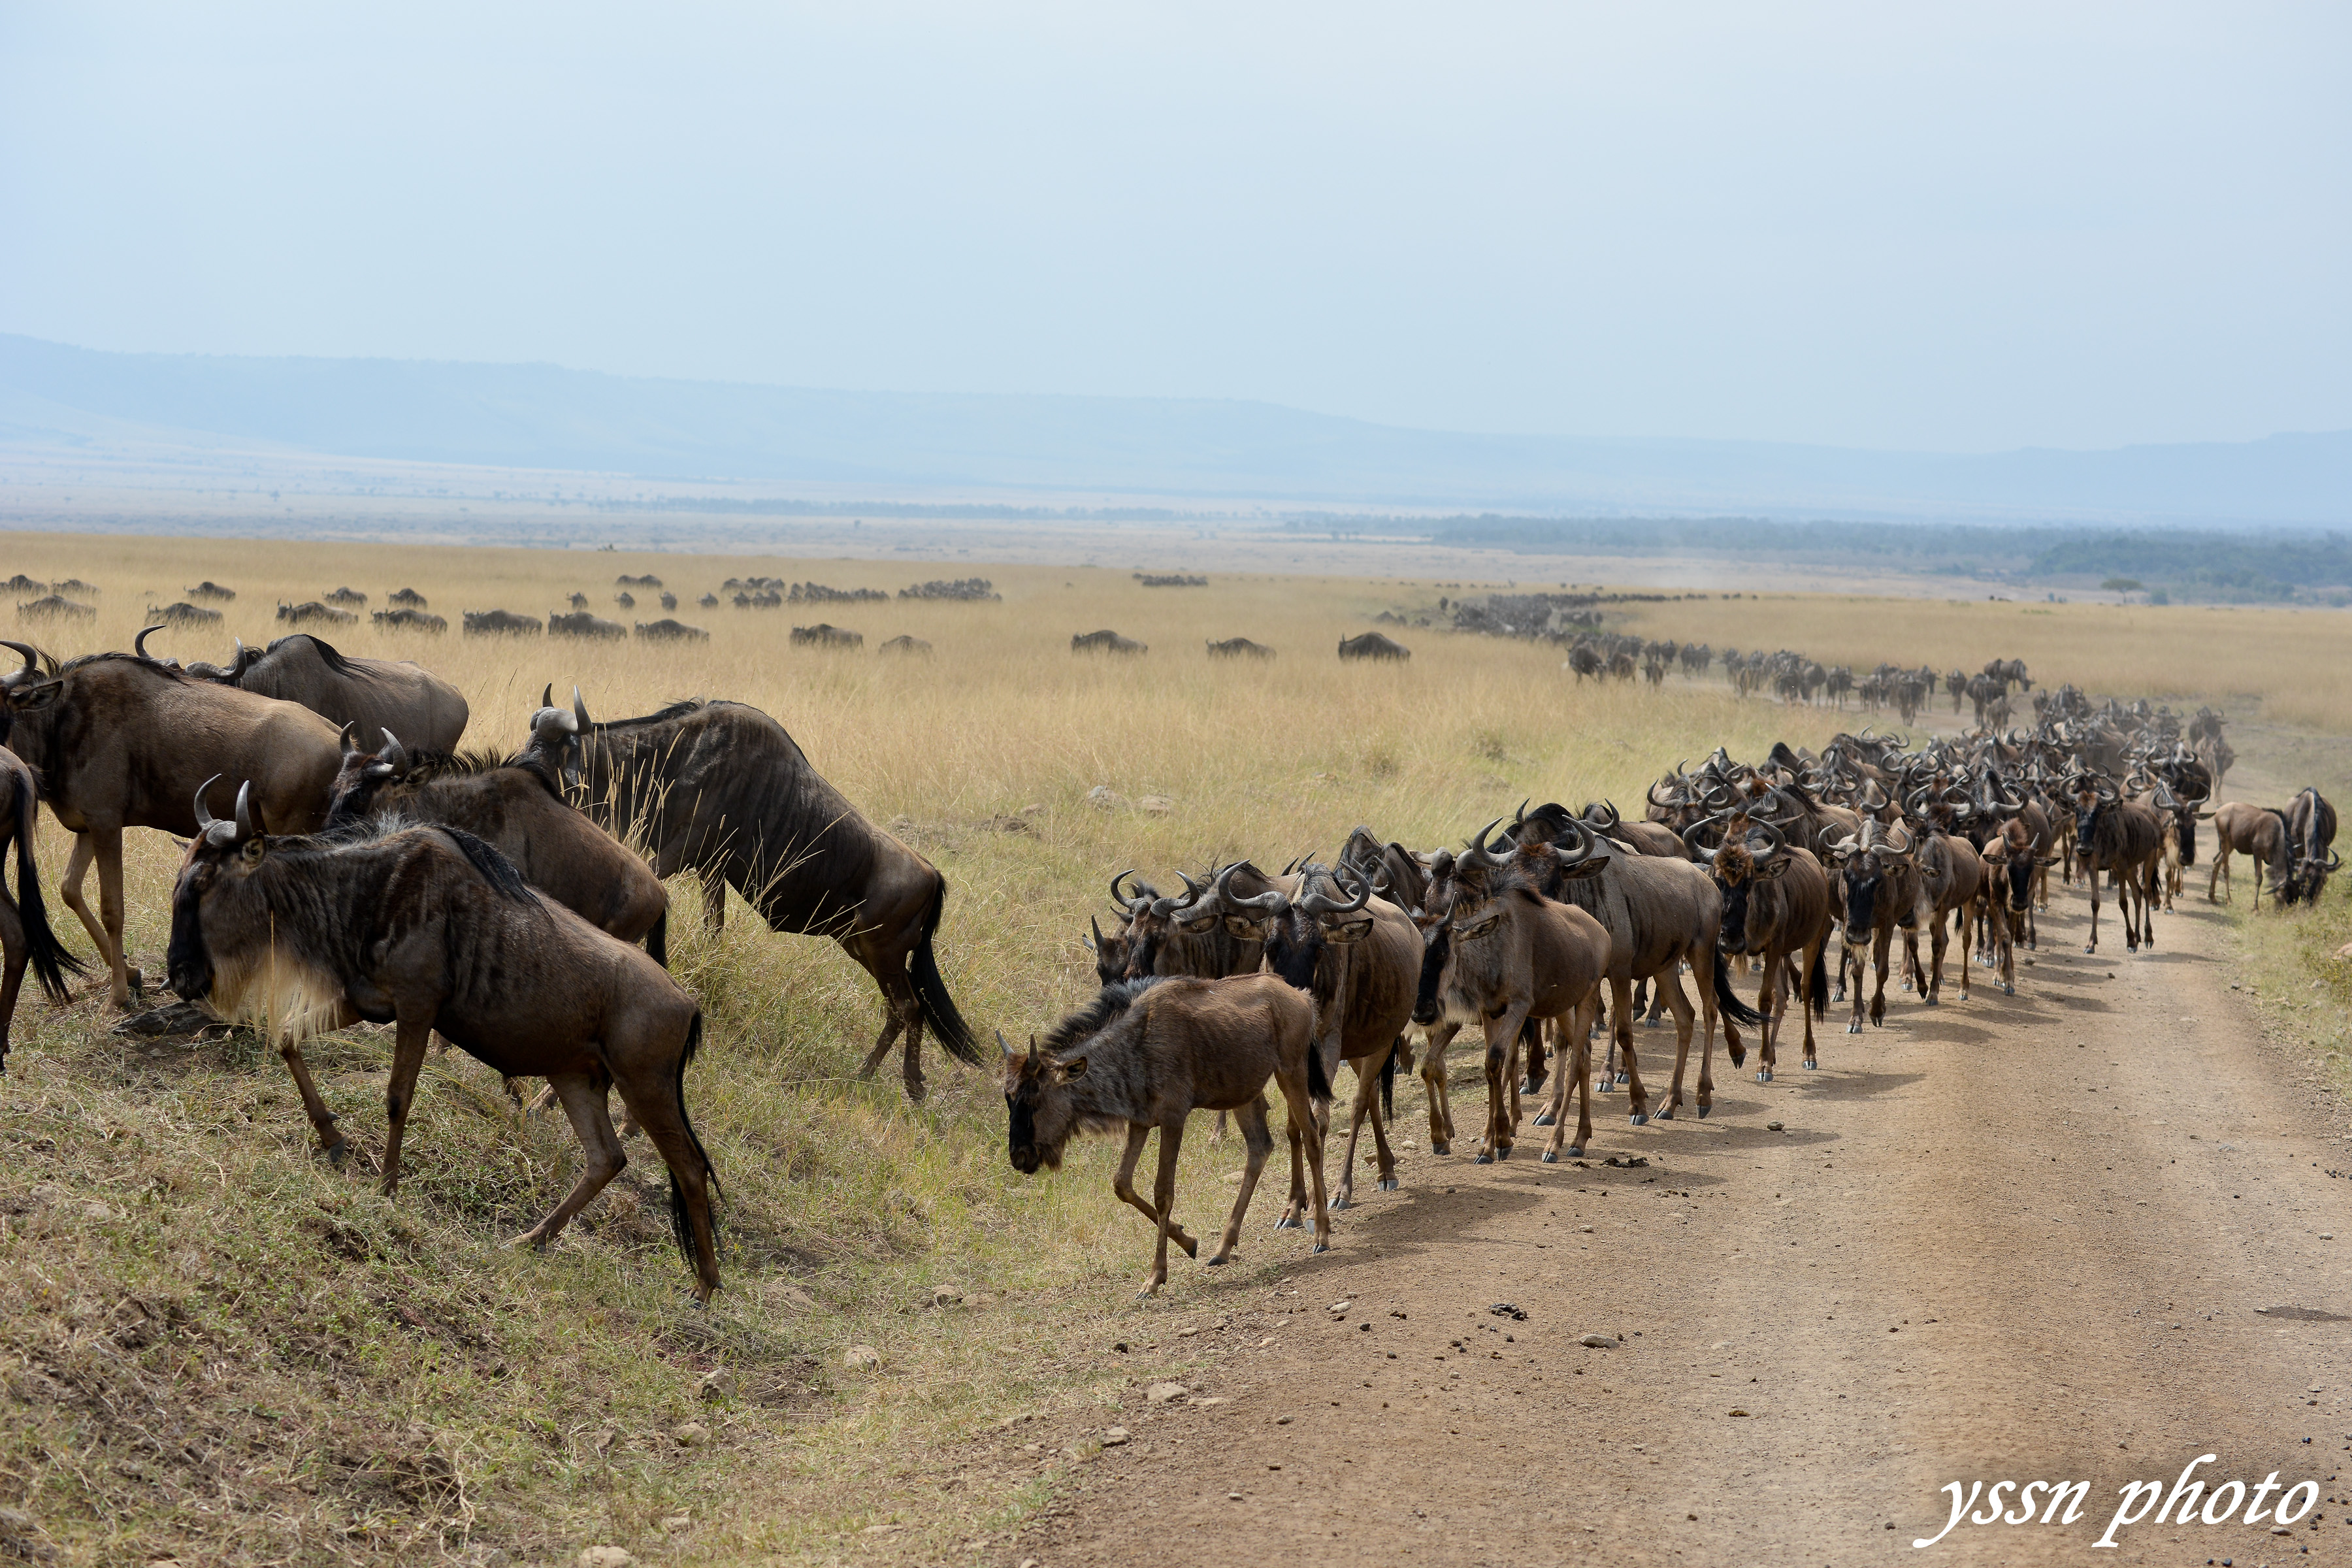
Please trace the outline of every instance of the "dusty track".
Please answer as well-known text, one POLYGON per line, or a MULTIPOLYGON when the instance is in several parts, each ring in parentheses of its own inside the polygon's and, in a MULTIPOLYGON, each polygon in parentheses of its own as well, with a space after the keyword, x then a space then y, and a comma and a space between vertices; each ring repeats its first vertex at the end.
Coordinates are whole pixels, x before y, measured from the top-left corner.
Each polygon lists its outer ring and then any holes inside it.
MULTIPOLYGON (((1413 1154, 1396 1193, 1360 1192, 1326 1258, 1195 1300, 1164 1343, 1206 1347, 1188 1400, 1122 1413, 1134 1439, 1078 1468, 1009 1556, 1055 1567, 1121 1563, 1859 1563, 2082 1559, 2117 1505, 2117 1488, 2217 1452, 2200 1477, 2320 1480, 2326 1500, 2352 1435, 2352 1325, 2264 1310, 2352 1314, 2352 1190, 2338 1101, 2263 1036, 2229 973, 2227 924, 2196 896, 2157 921, 2157 948, 2128 956, 2110 910, 2096 958, 2082 954, 2084 894, 2061 889, 2013 999, 1988 985, 1933 1011, 1891 991, 1886 1027, 1848 1037, 1836 1005, 1811 1074, 1790 1045, 1771 1085, 1724 1068, 1712 1118, 1630 1128, 1618 1093, 1584 1166, 1538 1164, 1529 1131, 1506 1164, 1413 1154), (2078 1524, 1960 1526, 1926 1553, 1910 1549, 1948 1518, 1946 1481, 2091 1480, 2078 1524), (1623 1333, 1625 1349, 1583 1348, 1586 1332, 1623 1333), (1646 1156, 1647 1168, 1603 1167, 1606 1156, 1646 1156)), ((2100 1563, 2343 1561, 2352 1506, 2324 1503, 2284 1541, 2246 1523, 2129 1528, 2100 1563)), ((1658 1085, 1672 1035, 1645 1029, 1636 1039, 1658 1085)), ((1428 1142, 1418 1092, 1397 1107, 1404 1135, 1428 1142)))

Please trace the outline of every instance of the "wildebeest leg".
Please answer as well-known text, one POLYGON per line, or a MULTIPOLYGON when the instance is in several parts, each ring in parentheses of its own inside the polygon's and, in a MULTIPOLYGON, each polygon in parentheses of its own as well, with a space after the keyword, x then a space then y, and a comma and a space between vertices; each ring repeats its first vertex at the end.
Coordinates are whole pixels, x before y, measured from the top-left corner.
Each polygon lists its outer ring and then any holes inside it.
MULTIPOLYGON (((1365 1059, 1365 1071, 1360 1074, 1358 1123, 1368 1116, 1372 1129, 1379 1175, 1377 1189, 1386 1191, 1397 1189, 1394 1154, 1386 1134, 1385 1118, 1381 1105, 1380 1086, 1389 1057, 1399 1048, 1399 1041, 1391 1041, 1388 1047, 1365 1059)), ((1353 1169, 1357 1131, 1352 1124, 1348 1154, 1350 1173, 1353 1169)))
POLYGON ((93 836, 86 832, 76 835, 67 865, 59 879, 60 896, 80 921, 101 958, 111 964, 111 957, 104 928, 88 906, 82 892, 83 881, 96 851, 93 836))
POLYGON ((1659 996, 1675 1016, 1676 1035, 1675 1062, 1667 1103, 1657 1114, 1660 1120, 1671 1120, 1675 1111, 1684 1101, 1683 1088, 1686 1063, 1692 1040, 1695 1012, 1688 997, 1683 991, 1678 975, 1670 967, 1658 980, 1659 996))
MULTIPOLYGON (((1172 1219, 1172 1205, 1175 1192, 1178 1160, 1183 1131, 1181 1120, 1160 1128, 1157 1173, 1155 1181, 1154 1201, 1159 1215, 1152 1269, 1139 1295, 1152 1295, 1166 1282, 1168 1245, 1172 1232, 1181 1235, 1172 1219)), ((1196 1247, 1184 1238, 1186 1255, 1197 1257, 1196 1247)))
POLYGON ((878 973, 875 976, 883 988, 887 1018, 877 1041, 862 1064, 857 1076, 862 1079, 871 1079, 892 1046, 904 1034, 907 1037, 907 1055, 904 1075, 907 1092, 910 1100, 919 1104, 927 1096, 917 1053, 919 1040, 919 1007, 911 987, 901 979, 903 996, 894 992, 888 979, 878 973))
POLYGON ((1883 1026, 1885 1009, 1885 992, 1890 964, 1890 951, 1894 931, 1892 925, 1881 925, 1874 930, 1870 950, 1874 972, 1874 987, 1868 1016, 1873 1026, 1883 1026))
POLYGON ((626 1158, 610 1121, 607 1107, 609 1079, 601 1070, 596 1073, 563 1073, 550 1079, 583 1151, 583 1163, 578 1181, 554 1210, 529 1230, 515 1237, 510 1245, 543 1248, 551 1243, 572 1218, 625 1167, 626 1158))
POLYGON ((2090 864, 2087 877, 2088 888, 2091 908, 2091 919, 2088 937, 2084 950, 2085 953, 2095 953, 2096 950, 2100 903, 2097 868, 2095 862, 2090 864))
POLYGON ((1827 932, 1820 940, 1799 955, 1800 963, 1791 976, 1803 1026, 1803 1066, 1810 1070, 1818 1067, 1813 1025, 1816 1015, 1813 978, 1823 971, 1827 932))
MULTIPOLYGON (((1149 1124, 1129 1123, 1128 1141, 1119 1169, 1114 1178, 1114 1192, 1121 1200, 1136 1209, 1158 1226, 1163 1222, 1161 1209, 1148 1202, 1136 1192, 1133 1183, 1134 1172, 1152 1129, 1149 1124)), ((1196 1244, 1181 1228, 1171 1222, 1167 1234, 1190 1256, 1197 1256, 1196 1244)), ((1163 1131, 1161 1147, 1162 1162, 1164 1167, 1170 1142, 1163 1131)))
POLYGON ((1776 1042, 1780 1022, 1779 990, 1780 973, 1786 964, 1779 954, 1768 954, 1765 961, 1757 1009, 1765 1020, 1759 1029, 1759 1065, 1756 1076, 1759 1082, 1771 1082, 1776 1058, 1776 1042))
POLYGON ((2215 890, 2228 867, 2230 849, 2228 835, 2216 833, 2217 841, 2215 857, 2209 868, 2209 882, 2208 903, 2221 901, 2215 898, 2215 890))
POLYGON ((112 971, 111 1005, 126 1010, 131 1005, 132 993, 123 939, 124 916, 123 875, 121 828, 93 830, 100 889, 100 911, 108 938, 107 950, 112 971))
POLYGON ((607 1053, 614 1065, 610 1082, 618 1089, 625 1116, 621 1136, 627 1137, 632 1123, 642 1129, 668 1167, 672 1180, 674 1224, 677 1208, 683 1208, 697 1281, 696 1296, 706 1304, 719 1284, 715 1227, 711 1209, 713 1175, 708 1157, 693 1133, 683 1098, 683 1078, 664 1041, 662 1048, 642 1053, 608 1042, 607 1053))
POLYGON ((1423 1080, 1428 1106, 1432 1152, 1442 1155, 1448 1154, 1454 1131, 1450 1114, 1450 1097, 1446 1083, 1446 1052, 1460 1026, 1447 1021, 1426 1032, 1427 1046, 1420 1075, 1423 1080))
POLYGON ((404 1011, 397 1019, 393 1063, 386 1089, 387 1131, 381 1190, 387 1198, 396 1194, 401 1172, 401 1152, 406 1117, 413 1104, 415 1087, 420 1071, 431 1029, 432 1009, 426 1008, 420 1018, 404 1011))
POLYGON ((322 1152, 332 1164, 340 1166, 348 1154, 348 1142, 336 1127, 337 1118, 325 1105, 316 1089, 298 1043, 289 1037, 281 1042, 280 1054, 294 1079, 306 1113, 320 1142, 322 1152))
POLYGON ((1633 1041, 1633 1010, 1630 1005, 1632 983, 1630 974, 1609 976, 1612 1004, 1616 1019, 1612 1037, 1620 1056, 1622 1072, 1627 1080, 1629 1099, 1629 1120, 1633 1125, 1644 1125, 1648 1119, 1648 1098, 1641 1079, 1633 1041))
POLYGON ((1846 998, 1847 973, 1850 967, 1853 972, 1850 1016, 1846 1032, 1854 1035, 1862 1034, 1865 1009, 1865 993, 1869 977, 1870 951, 1867 944, 1858 946, 1840 936, 1841 959, 1838 974, 1838 991, 1833 994, 1833 1000, 1846 998))
MULTIPOLYGON (((1378 1092, 1377 1064, 1369 1058, 1357 1060, 1356 1086, 1351 1104, 1350 1122, 1343 1167, 1331 1201, 1333 1209, 1343 1210, 1351 1205, 1355 1153, 1361 1128, 1368 1112, 1376 1112, 1378 1092)), ((1387 1052, 1383 1051, 1378 1054, 1384 1060, 1387 1052)))
POLYGON ((1515 1140, 1515 1110, 1510 1101, 1509 1056, 1527 1016, 1526 1003, 1514 1003, 1501 1015, 1485 1022, 1486 1068, 1488 1093, 1488 1118, 1485 1139, 1475 1162, 1482 1164, 1507 1158, 1515 1140))
POLYGON ((0 892, 0 951, 5 951, 5 971, 0 971, 0 1070, 4 1070, 9 1042, 9 1035, 21 988, 24 972, 29 958, 29 946, 21 917, 16 906, 0 892))
POLYGON ((1521 1082, 1523 1092, 1531 1095, 1541 1089, 1549 1075, 1540 1024, 1531 1018, 1521 1032, 1520 1044, 1526 1064, 1526 1071, 1521 1082))
POLYGON ((1241 1185, 1216 1252, 1207 1261, 1208 1266, 1221 1266, 1233 1258, 1248 1207, 1273 1145, 1267 1117, 1269 1105, 1262 1092, 1249 1104, 1240 1109, 1234 1116, 1244 1140, 1246 1161, 1241 1185))
POLYGON ((1315 1239, 1313 1250, 1318 1254, 1328 1249, 1330 1225, 1324 1174, 1325 1141, 1321 1123, 1317 1115, 1308 1089, 1306 1072, 1278 1071, 1277 1079, 1286 1100, 1293 1132, 1307 1139, 1309 1171, 1311 1176, 1315 1239))
POLYGON ((723 870, 716 868, 706 868, 700 871, 699 876, 703 897, 703 911, 706 927, 714 935, 723 931, 726 905, 727 885, 723 870))
POLYGON ((1307 1204, 1303 1134, 1297 1122, 1294 1119, 1287 1123, 1286 1133, 1290 1162, 1290 1190, 1286 1206, 1275 1223, 1274 1228, 1292 1228, 1299 1226, 1307 1204))

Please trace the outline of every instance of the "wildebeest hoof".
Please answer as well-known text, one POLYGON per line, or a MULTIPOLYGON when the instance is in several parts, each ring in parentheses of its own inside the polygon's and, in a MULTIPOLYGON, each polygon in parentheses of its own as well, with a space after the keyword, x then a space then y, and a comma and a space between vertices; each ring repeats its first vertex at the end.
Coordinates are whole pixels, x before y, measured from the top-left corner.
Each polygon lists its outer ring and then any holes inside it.
POLYGON ((1493 1163, 1494 1157, 1490 1152, 1483 1152, 1475 1157, 1474 1163, 1479 1164, 1487 1164, 1493 1163))
POLYGON ((910 1102, 916 1104, 922 1104, 928 1097, 928 1088, 924 1081, 918 1079, 906 1081, 905 1091, 910 1102))
POLYGON ((337 1142, 322 1150, 322 1153, 331 1167, 341 1169, 349 1159, 350 1148, 348 1141, 339 1138, 337 1142))
POLYGON ((1756 1076, 1758 1083, 1767 1083, 1772 1081, 1773 1074, 1772 1069, 1768 1067, 1759 1070, 1756 1076))
POLYGON ((1939 998, 1931 994, 1924 999, 1924 1005, 1933 1007, 1940 1005, 1939 998))
POLYGON ((1555 1119, 1549 1111, 1546 1110, 1536 1117, 1533 1124, 1539 1127, 1548 1127, 1554 1124, 1555 1119))
POLYGON ((1312 1249, 1313 1253, 1318 1255, 1328 1252, 1329 1248, 1328 1241, 1317 1241, 1312 1249))
POLYGON ((1400 1184, 1397 1178, 1391 1177, 1381 1180, 1377 1184, 1378 1191, 1391 1191, 1398 1190, 1400 1184))
POLYGON ((1570 1144, 1564 1147, 1563 1153, 1570 1159, 1581 1158, 1585 1152, 1583 1145, 1570 1144))
POLYGON ((1845 1031, 1850 1035, 1857 1035, 1863 1033, 1863 1026, 1858 1019, 1850 1023, 1845 1031))
POLYGON ((1286 1214, 1277 1217, 1273 1227, 1278 1229, 1301 1227, 1301 1221, 1295 1215, 1286 1214))
POLYGON ((1645 1125, 1650 1118, 1646 1112, 1634 1112, 1630 1115, 1629 1120, 1632 1125, 1637 1126, 1645 1125))
POLYGON ((1541 1163, 1556 1163, 1559 1156, 1557 1152, 1548 1148, 1542 1152, 1539 1157, 1541 1163))
POLYGON ((1227 1253, 1221 1253, 1205 1261, 1204 1267, 1221 1267, 1229 1262, 1234 1255, 1227 1253))
POLYGON ((1615 1081, 1619 1084, 1624 1084, 1630 1081, 1630 1074, 1626 1070, 1621 1069, 1615 1073, 1615 1081))
POLYGON ((1696 1113, 1699 1119, 1704 1120, 1710 1114, 1711 1105, 1702 1104, 1696 1109, 1696 1113))
POLYGON ((1431 1147, 1433 1154, 1440 1155, 1450 1155, 1450 1142, 1433 1141, 1431 1147))
POLYGON ((1815 1070, 1818 1067, 1818 1061, 1811 1059, 1807 1059, 1802 1062, 1801 1066, 1804 1070, 1815 1070))
POLYGON ((1328 1206, 1331 1211, 1336 1212, 1343 1211, 1349 1206, 1349 1200, 1344 1195, 1335 1195, 1328 1206))
POLYGON ((1610 1074, 1604 1072, 1596 1086, 1598 1092, 1604 1093, 1612 1092, 1615 1085, 1615 1081, 1610 1074))
POLYGON ((2005 994, 2013 996, 2015 993, 2014 984, 2003 983, 2002 989, 2005 994))
POLYGON ((507 1244, 510 1247, 545 1251, 551 1238, 541 1233, 541 1228, 535 1227, 511 1238, 507 1244))

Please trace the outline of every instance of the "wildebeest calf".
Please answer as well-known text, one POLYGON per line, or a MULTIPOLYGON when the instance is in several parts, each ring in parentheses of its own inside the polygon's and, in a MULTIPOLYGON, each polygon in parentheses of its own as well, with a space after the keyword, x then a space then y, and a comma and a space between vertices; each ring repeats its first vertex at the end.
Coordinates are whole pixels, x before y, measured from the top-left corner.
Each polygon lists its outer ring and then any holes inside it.
POLYGON ((1008 1157, 1024 1174, 1060 1165, 1066 1142, 1076 1132, 1126 1131, 1128 1143, 1113 1188, 1120 1198, 1152 1220, 1159 1231, 1153 1266, 1140 1294, 1151 1295, 1166 1281, 1169 1240, 1197 1257, 1197 1243, 1172 1218, 1176 1171, 1185 1121, 1197 1108, 1234 1111, 1244 1135, 1248 1163, 1213 1266, 1233 1258, 1244 1216, 1273 1145, 1264 1089, 1270 1078, 1280 1085, 1292 1125, 1305 1134, 1309 1153, 1317 1253, 1328 1248, 1329 1224, 1323 1173, 1324 1118, 1332 1094, 1314 1044, 1315 1007, 1308 996, 1270 973, 1213 979, 1156 977, 1106 986, 1092 1003, 1067 1016, 1024 1056, 1003 1047, 1003 1087, 1009 1111, 1008 1157), (1134 1191, 1133 1173, 1153 1129, 1160 1134, 1153 1199, 1148 1203, 1134 1191))
POLYGON ((247 790, 240 790, 235 820, 214 821, 197 796, 198 828, 175 882, 168 968, 174 991, 227 1018, 261 1018, 278 1041, 314 1127, 332 1158, 345 1143, 310 1079, 299 1046, 307 1035, 365 1021, 395 1025, 383 1190, 397 1191, 404 1123, 430 1033, 436 1031, 504 1075, 546 1077, 562 1101, 586 1156, 578 1184, 552 1212, 517 1240, 542 1247, 626 1164, 606 1106, 614 1087, 671 1168, 673 1230, 696 1275, 696 1295, 706 1301, 719 1284, 710 1198, 716 1179, 683 1103, 683 1074, 699 1042, 702 1017, 693 1000, 650 958, 531 891, 498 851, 462 831, 425 826, 344 838, 264 837, 254 826, 247 790))

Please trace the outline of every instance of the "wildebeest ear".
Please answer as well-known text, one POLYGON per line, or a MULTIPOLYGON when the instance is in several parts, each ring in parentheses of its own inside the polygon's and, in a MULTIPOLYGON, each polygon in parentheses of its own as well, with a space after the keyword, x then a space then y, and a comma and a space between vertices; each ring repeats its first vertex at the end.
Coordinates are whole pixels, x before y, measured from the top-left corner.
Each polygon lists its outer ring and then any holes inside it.
POLYGON ((60 681, 51 680, 28 687, 20 687, 7 693, 7 700, 10 705, 24 710, 35 710, 49 705, 63 689, 60 681))
POLYGON ((1087 1059, 1084 1055, 1058 1063, 1066 1080, 1074 1080, 1083 1077, 1087 1069, 1087 1059))
POLYGON ((1323 934, 1328 942, 1343 944, 1360 941, 1371 931, 1374 922, 1370 917, 1349 921, 1326 929, 1323 934))
POLYGON ((1224 925, 1229 934, 1243 940, 1257 940, 1263 933, 1258 921, 1245 917, 1229 915, 1224 917, 1224 925))
POLYGON ((358 752, 360 749, 357 741, 357 726, 355 721, 346 721, 341 727, 339 734, 341 754, 347 758, 358 752))

